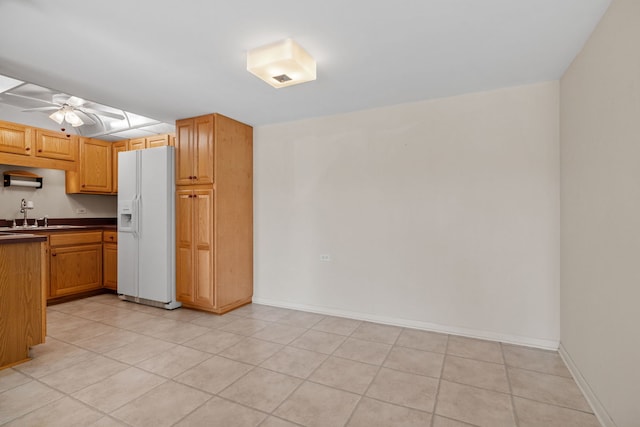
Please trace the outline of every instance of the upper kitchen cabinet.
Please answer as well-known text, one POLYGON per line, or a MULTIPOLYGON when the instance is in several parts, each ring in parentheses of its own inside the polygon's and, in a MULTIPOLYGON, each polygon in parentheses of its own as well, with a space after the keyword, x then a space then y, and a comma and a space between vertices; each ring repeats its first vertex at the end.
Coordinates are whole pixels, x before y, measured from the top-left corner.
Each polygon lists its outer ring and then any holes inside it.
POLYGON ((128 150, 131 151, 149 148, 154 148, 156 147, 173 145, 174 136, 170 134, 161 134, 155 135, 149 137, 141 138, 130 139, 128 143, 128 150))
POLYGON ((146 148, 152 148, 171 145, 171 135, 167 134, 164 134, 160 135, 156 135, 151 137, 147 137, 146 140, 146 148))
POLYGON ((128 150, 133 151, 143 149, 147 148, 146 147, 146 138, 136 138, 134 139, 130 139, 128 143, 128 150))
POLYGON ((96 139, 80 138, 80 148, 79 167, 77 172, 72 172, 68 171, 66 174, 66 192, 70 194, 80 193, 99 194, 112 194, 112 143, 96 139))
POLYGON ((32 147, 32 128, 17 124, 6 122, 0 122, 0 153, 6 153, 30 156, 32 147))
POLYGON ((36 129, 36 156, 45 158, 72 161, 76 161, 76 144, 72 144, 72 138, 76 139, 76 136, 67 135, 62 133, 40 129, 36 129))
POLYGON ((185 119, 176 121, 176 138, 175 142, 176 154, 176 185, 214 184, 214 141, 216 129, 214 125, 215 115, 208 115, 189 119, 185 119))
POLYGON ((0 122, 0 164, 4 164, 31 167, 58 169, 75 171, 78 149, 78 138, 74 135, 68 135, 61 132, 51 131, 8 122, 0 122))
POLYGON ((112 192, 117 194, 118 188, 118 153, 128 151, 128 140, 123 140, 112 143, 112 192))

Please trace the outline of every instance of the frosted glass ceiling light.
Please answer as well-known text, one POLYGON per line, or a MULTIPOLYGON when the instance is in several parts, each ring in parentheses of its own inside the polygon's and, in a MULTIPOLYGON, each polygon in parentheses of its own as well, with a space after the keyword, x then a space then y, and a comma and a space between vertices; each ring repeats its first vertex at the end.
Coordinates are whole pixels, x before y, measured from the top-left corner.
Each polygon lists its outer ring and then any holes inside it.
POLYGON ((73 127, 78 127, 84 124, 84 123, 77 114, 73 111, 67 111, 65 114, 65 121, 67 121, 73 127))
POLYGON ((275 88, 279 88, 316 80, 316 62, 301 46, 291 39, 287 39, 252 50, 247 53, 247 70, 275 88))
POLYGON ((62 124, 65 118, 65 114, 63 110, 62 109, 56 111, 48 117, 59 124, 62 124))
POLYGON ((61 125, 65 121, 73 127, 78 127, 84 124, 83 120, 74 112, 73 107, 65 104, 63 107, 51 114, 49 118, 61 125))

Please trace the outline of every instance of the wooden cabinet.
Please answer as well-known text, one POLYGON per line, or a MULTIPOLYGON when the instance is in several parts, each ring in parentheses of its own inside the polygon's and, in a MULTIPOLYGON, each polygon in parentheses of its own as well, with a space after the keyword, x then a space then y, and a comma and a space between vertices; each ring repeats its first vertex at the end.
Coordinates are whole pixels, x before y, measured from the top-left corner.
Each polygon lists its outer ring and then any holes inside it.
POLYGON ((168 134, 163 134, 161 135, 156 135, 151 137, 147 137, 146 140, 146 148, 152 148, 171 145, 170 142, 170 135, 168 134))
POLYGON ((181 301, 191 303, 198 307, 212 310, 216 307, 214 289, 212 285, 212 279, 214 275, 214 225, 212 221, 214 205, 213 190, 209 189, 198 190, 184 189, 176 191, 176 240, 177 248, 176 252, 177 298, 181 301))
POLYGON ((57 169, 76 171, 78 148, 78 138, 74 135, 68 135, 61 132, 52 131, 26 126, 14 123, 0 121, 0 164, 40 168, 57 169))
POLYGON ((116 291, 117 289, 117 231, 103 231, 103 287, 116 291))
POLYGON ((176 185, 213 184, 214 180, 215 163, 214 152, 214 134, 216 130, 214 126, 215 118, 214 114, 190 119, 185 119, 176 121, 176 139, 175 143, 176 161, 176 185))
POLYGON ((177 298, 184 306, 222 313, 250 302, 253 293, 252 172, 252 127, 218 114, 176 121, 176 181, 178 185, 176 193, 176 276, 177 298))
POLYGON ((112 192, 117 194, 118 188, 118 153, 123 152, 128 150, 128 141, 126 140, 116 142, 112 143, 112 192))
POLYGON ((25 361, 29 359, 29 347, 45 341, 45 308, 46 301, 43 293, 44 265, 43 261, 46 255, 46 246, 44 242, 35 241, 33 242, 20 242, 0 244, 0 297, 0 370, 25 361))
POLYGON ((25 126, 7 122, 0 122, 0 152, 27 156, 31 155, 33 136, 32 128, 25 126))
POLYGON ((77 137, 58 132, 41 129, 36 129, 36 151, 35 155, 38 157, 61 160, 76 161, 77 153, 76 145, 74 141, 77 137))
POLYGON ((131 151, 139 150, 141 149, 145 149, 146 147, 146 138, 137 138, 135 139, 130 139, 128 143, 129 148, 127 148, 131 151))
POLYGON ((112 192, 112 143, 95 139, 81 138, 80 144, 79 168, 78 172, 66 172, 66 192, 71 194, 75 193, 108 194, 112 192))
POLYGON ((102 250, 102 231, 90 231, 86 232, 52 234, 49 239, 50 253, 50 284, 49 294, 52 298, 101 288, 103 283, 102 272, 103 255, 102 250))
POLYGON ((130 152, 131 151, 149 148, 153 148, 163 146, 173 145, 172 140, 172 134, 160 134, 148 137, 131 139, 128 142, 130 152))

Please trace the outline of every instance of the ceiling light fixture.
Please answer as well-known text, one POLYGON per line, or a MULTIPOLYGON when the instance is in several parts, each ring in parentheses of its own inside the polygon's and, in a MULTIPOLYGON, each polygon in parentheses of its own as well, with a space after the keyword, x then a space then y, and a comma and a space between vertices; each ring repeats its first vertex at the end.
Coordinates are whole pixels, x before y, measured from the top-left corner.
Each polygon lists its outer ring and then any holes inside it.
POLYGON ((316 80, 316 62, 301 46, 291 39, 287 39, 252 50, 247 53, 247 70, 267 83, 276 88, 280 88, 311 81, 316 80))
POLYGON ((61 108, 50 115, 49 118, 53 120, 59 124, 62 124, 64 120, 73 127, 78 127, 83 125, 84 123, 80 117, 75 113, 73 108, 69 105, 65 104, 61 108))
POLYGON ((25 82, 18 80, 14 79, 6 76, 0 75, 0 93, 3 93, 7 91, 23 84, 25 82))

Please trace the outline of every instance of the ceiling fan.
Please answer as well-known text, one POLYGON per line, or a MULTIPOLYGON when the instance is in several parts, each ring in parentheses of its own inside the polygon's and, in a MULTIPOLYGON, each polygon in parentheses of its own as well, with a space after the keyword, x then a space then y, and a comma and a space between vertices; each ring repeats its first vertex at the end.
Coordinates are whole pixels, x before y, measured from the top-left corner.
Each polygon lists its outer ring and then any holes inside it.
MULTIPOLYGON (((92 103, 75 96, 69 96, 65 94, 57 94, 52 96, 52 101, 48 101, 21 95, 17 95, 25 98, 29 98, 43 103, 52 104, 50 106, 31 108, 23 110, 24 112, 53 111, 49 118, 60 124, 66 121, 73 127, 78 127, 87 124, 91 125, 96 124, 96 120, 88 115, 94 115, 99 121, 101 116, 117 120, 126 120, 124 115, 91 108, 92 103)), ((11 95, 16 96, 16 94, 11 95)))

